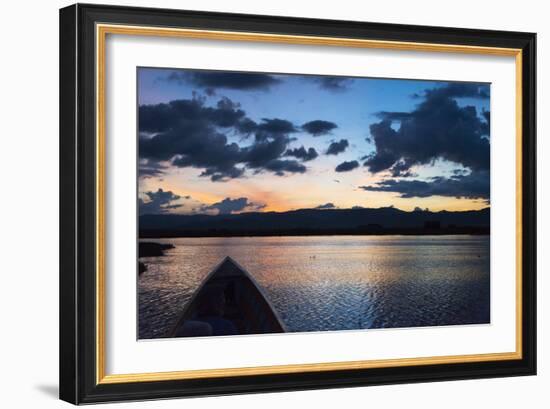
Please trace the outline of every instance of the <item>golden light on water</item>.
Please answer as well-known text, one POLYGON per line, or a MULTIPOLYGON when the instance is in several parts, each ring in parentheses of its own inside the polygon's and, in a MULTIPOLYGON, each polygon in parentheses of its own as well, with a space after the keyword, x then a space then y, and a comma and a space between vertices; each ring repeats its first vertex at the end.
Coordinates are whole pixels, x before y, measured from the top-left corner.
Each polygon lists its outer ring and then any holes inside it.
POLYGON ((291 331, 306 331, 458 324, 489 322, 489 236, 310 236, 306 237, 231 237, 154 239, 153 241, 171 243, 176 247, 167 251, 164 257, 142 258, 149 268, 139 278, 140 338, 148 338, 165 333, 202 281, 226 256, 230 256, 254 277, 291 331))

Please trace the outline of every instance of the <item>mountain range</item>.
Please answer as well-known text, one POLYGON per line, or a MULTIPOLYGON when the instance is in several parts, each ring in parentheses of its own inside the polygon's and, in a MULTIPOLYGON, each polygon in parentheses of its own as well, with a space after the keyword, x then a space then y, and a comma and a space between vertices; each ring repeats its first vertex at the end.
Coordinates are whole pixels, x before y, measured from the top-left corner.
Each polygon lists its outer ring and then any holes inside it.
POLYGON ((254 212, 212 215, 202 214, 189 215, 167 214, 153 214, 139 216, 139 225, 140 237, 238 236, 345 234, 489 234, 490 226, 490 208, 467 211, 444 211, 434 212, 427 210, 417 210, 410 212, 391 207, 383 208, 321 209, 304 209, 281 212, 254 212))

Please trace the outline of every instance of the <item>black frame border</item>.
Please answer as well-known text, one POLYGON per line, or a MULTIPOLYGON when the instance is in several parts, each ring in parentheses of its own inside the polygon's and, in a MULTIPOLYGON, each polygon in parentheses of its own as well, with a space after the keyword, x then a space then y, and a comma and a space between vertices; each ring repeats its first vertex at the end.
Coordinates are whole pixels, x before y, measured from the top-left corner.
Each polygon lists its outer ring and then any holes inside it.
POLYGON ((536 34, 528 33, 374 23, 160 9, 77 4, 60 10, 60 280, 60 398, 73 404, 180 397, 300 390, 527 375, 536 375, 536 34), (95 23, 103 23, 297 35, 494 47, 522 49, 522 92, 522 275, 522 359, 518 360, 363 369, 286 374, 261 375, 185 380, 104 384, 96 383, 96 139, 95 23))

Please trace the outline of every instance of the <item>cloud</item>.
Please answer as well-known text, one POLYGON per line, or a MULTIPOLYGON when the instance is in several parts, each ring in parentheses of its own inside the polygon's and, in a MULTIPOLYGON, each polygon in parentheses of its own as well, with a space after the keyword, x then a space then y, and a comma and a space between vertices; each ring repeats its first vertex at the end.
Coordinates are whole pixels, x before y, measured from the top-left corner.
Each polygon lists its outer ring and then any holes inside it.
POLYGON ((370 132, 376 149, 374 153, 368 156, 364 164, 373 173, 391 169, 393 174, 405 174, 411 166, 429 164, 438 159, 442 159, 460 164, 473 170, 488 170, 490 162, 489 128, 487 120, 490 115, 482 113, 482 119, 474 106, 459 106, 455 98, 463 98, 467 97, 482 99, 488 98, 489 94, 488 86, 481 84, 468 84, 450 83, 445 86, 426 90, 421 103, 412 112, 381 112, 377 114, 381 121, 370 126, 370 132), (394 122, 398 122, 398 128, 394 127, 394 122))
POLYGON ((271 119, 263 118, 261 123, 257 125, 254 131, 256 132, 256 140, 263 140, 270 137, 277 136, 286 135, 292 133, 298 132, 297 128, 290 121, 282 119, 276 118, 271 119))
POLYGON ((276 159, 278 160, 273 160, 264 164, 264 168, 274 172, 277 176, 284 176, 285 172, 292 173, 306 173, 306 167, 298 162, 294 160, 280 160, 276 159))
POLYGON ((248 198, 244 197, 233 199, 227 197, 221 201, 214 203, 210 205, 202 205, 199 210, 205 212, 203 211, 217 210, 219 214, 230 214, 239 212, 245 210, 251 211, 255 211, 260 210, 267 206, 264 204, 257 204, 249 201, 248 198))
POLYGON ((321 120, 313 120, 302 125, 302 129, 306 132, 314 136, 319 136, 329 134, 333 130, 337 128, 337 125, 333 122, 321 120))
POLYGON ((290 138, 284 134, 278 134, 276 133, 269 136, 262 136, 260 139, 256 134, 256 142, 249 147, 241 148, 242 156, 241 160, 246 163, 247 167, 253 169, 258 173, 264 170, 269 170, 282 177, 286 172, 293 173, 304 173, 306 168, 295 160, 284 160, 278 159, 287 152, 287 147, 290 142, 290 138))
MULTIPOLYGON (((247 168, 257 173, 269 171, 281 176, 290 173, 304 173, 307 169, 296 160, 282 159, 288 150, 288 146, 293 140, 289 135, 299 130, 291 121, 279 118, 264 118, 258 123, 248 118, 239 105, 227 98, 221 98, 215 106, 206 106, 203 97, 151 105, 139 106, 139 146, 140 160, 152 166, 167 162, 176 167, 194 167, 202 170, 199 176, 208 177, 216 183, 244 176, 247 168), (247 146, 241 146, 237 143, 229 141, 227 134, 242 134, 246 139, 254 133, 252 143, 247 146)), ((312 157, 314 151, 308 151, 307 156, 312 157)), ((154 169, 144 169, 151 174, 154 169)))
POLYGON ((444 86, 431 89, 425 91, 424 97, 429 98, 463 98, 486 99, 490 99, 490 89, 488 84, 453 82, 452 83, 448 83, 444 86))
POLYGON ((326 155, 337 155, 345 151, 349 145, 349 142, 345 139, 341 139, 340 141, 336 142, 332 142, 329 146, 326 152, 326 155))
POLYGON ((305 78, 319 85, 320 88, 326 90, 333 92, 342 92, 348 90, 350 85, 353 83, 353 79, 345 77, 323 76, 310 76, 305 78))
POLYGON ((169 81, 182 82, 186 82, 198 87, 207 89, 211 92, 216 89, 249 90, 267 90, 273 86, 279 84, 281 80, 269 74, 240 72, 212 71, 172 71, 166 79, 169 81))
POLYGON ((451 172, 454 177, 459 176, 465 176, 471 173, 468 169, 464 169, 458 168, 457 169, 453 169, 451 172))
POLYGON ((152 105, 141 105, 139 108, 139 127, 140 133, 153 133, 166 132, 181 127, 189 129, 207 125, 215 126, 224 128, 244 126, 239 122, 248 120, 245 116, 245 112, 241 110, 239 104, 235 103, 228 98, 225 97, 220 99, 215 107, 208 107, 204 105, 204 100, 200 98, 174 100, 167 103, 163 103, 152 105))
POLYGON ((336 172, 346 172, 350 171, 359 167, 359 162, 355 160, 351 161, 345 161, 339 164, 335 169, 336 172))
POLYGON ((323 209, 321 210, 330 209, 335 209, 336 207, 332 202, 328 202, 330 203, 327 203, 320 205, 314 208, 317 209, 323 209))
POLYGON ((140 161, 138 172, 138 177, 142 179, 146 179, 150 178, 163 176, 165 172, 166 168, 157 162, 144 160, 145 161, 140 161))
POLYGON ((360 188, 367 191, 399 193, 401 198, 410 198, 417 197, 421 198, 433 196, 443 196, 447 197, 488 200, 490 193, 490 180, 489 171, 479 171, 464 175, 456 175, 449 178, 443 177, 434 177, 428 180, 405 180, 387 179, 369 186, 360 186, 360 188))
MULTIPOLYGON (((183 204, 173 203, 183 198, 171 191, 165 191, 159 188, 156 192, 150 191, 144 193, 149 200, 145 201, 139 197, 138 201, 139 209, 139 214, 158 214, 167 213, 171 209, 182 207, 183 204)), ((184 199, 190 199, 190 196, 185 196, 184 199)))
POLYGON ((314 159, 318 157, 318 153, 315 149, 311 147, 307 150, 302 145, 300 148, 290 149, 287 150, 285 154, 287 156, 292 156, 300 159, 303 161, 309 161, 314 159))
MULTIPOLYGON (((199 176, 204 177, 209 176, 213 182, 224 181, 228 179, 238 178, 244 175, 245 169, 233 166, 225 168, 221 168, 218 166, 214 166, 204 170, 199 176)), ((187 166, 179 160, 175 160, 173 163, 177 166, 183 167, 187 166)))
POLYGON ((482 110, 482 116, 485 120, 485 123, 482 124, 483 128, 482 129, 482 133, 488 137, 489 137, 490 133, 490 111, 484 110, 482 110))
POLYGON ((216 125, 222 127, 229 127, 236 126, 240 121, 245 119, 245 112, 240 109, 240 104, 234 102, 226 97, 222 97, 217 103, 216 108, 206 108, 205 110, 207 118, 211 120, 216 125))
POLYGON ((250 136, 257 128, 257 123, 254 121, 248 118, 244 118, 238 122, 235 126, 236 130, 244 136, 250 136))
POLYGON ((397 162, 389 169, 392 177, 412 177, 417 175, 409 170, 410 166, 404 161, 401 161, 397 162))

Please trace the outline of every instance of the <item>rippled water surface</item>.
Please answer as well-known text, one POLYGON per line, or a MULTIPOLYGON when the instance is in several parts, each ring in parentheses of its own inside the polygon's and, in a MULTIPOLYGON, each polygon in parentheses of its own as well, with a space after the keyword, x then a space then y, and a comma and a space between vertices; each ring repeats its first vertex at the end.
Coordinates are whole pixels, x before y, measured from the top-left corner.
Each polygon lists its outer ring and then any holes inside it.
POLYGON ((149 239, 143 240, 174 244, 176 248, 166 251, 166 256, 141 259, 149 268, 138 278, 139 298, 139 337, 143 339, 163 336, 174 323, 182 309, 202 280, 224 257, 230 256, 251 273, 262 287, 290 331, 308 331, 407 327, 487 323, 490 319, 489 236, 323 236, 319 237, 251 237, 149 239))

